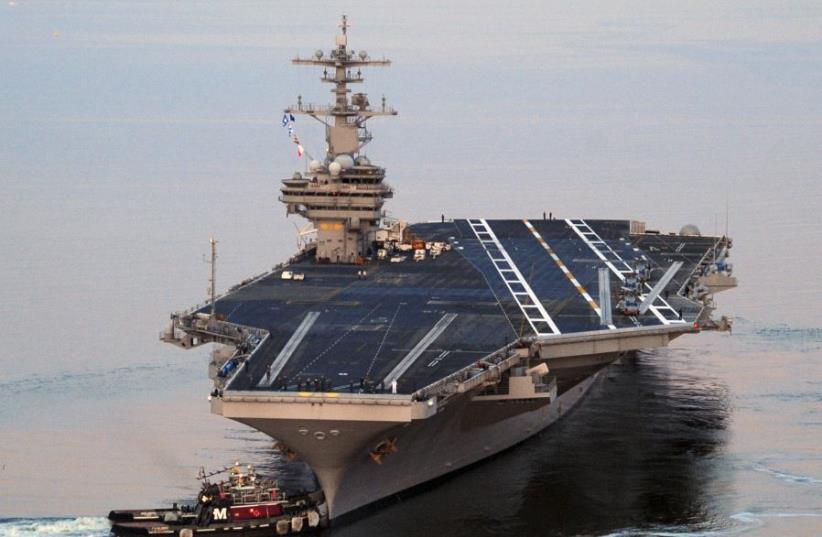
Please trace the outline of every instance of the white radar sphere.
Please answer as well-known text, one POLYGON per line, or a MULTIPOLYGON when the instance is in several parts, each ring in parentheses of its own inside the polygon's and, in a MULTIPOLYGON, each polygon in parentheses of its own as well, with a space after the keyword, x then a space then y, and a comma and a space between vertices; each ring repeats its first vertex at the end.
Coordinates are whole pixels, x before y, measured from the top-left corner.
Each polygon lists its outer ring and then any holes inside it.
POLYGON ((336 176, 341 172, 342 168, 342 167, 339 163, 335 161, 330 164, 328 168, 331 175, 336 176))
POLYGON ((334 162, 339 164, 342 169, 348 169, 354 166, 354 162, 353 158, 349 155, 345 154, 341 154, 335 158, 334 162))
POLYGON ((323 167, 322 163, 317 160, 313 160, 309 163, 309 167, 310 171, 315 173, 321 171, 323 167))

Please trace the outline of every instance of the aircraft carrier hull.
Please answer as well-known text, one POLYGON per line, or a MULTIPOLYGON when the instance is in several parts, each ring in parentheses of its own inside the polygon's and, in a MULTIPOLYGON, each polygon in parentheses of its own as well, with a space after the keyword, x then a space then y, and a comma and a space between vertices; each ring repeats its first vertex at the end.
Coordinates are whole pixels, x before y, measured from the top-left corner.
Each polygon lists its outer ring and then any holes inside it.
POLYGON ((224 343, 226 351, 213 360, 212 412, 269 434, 289 457, 300 457, 312 467, 324 491, 333 519, 393 494, 437 478, 513 446, 544 429, 570 409, 588 389, 598 371, 627 352, 663 347, 682 334, 697 333, 709 318, 711 304, 693 298, 717 251, 731 247, 725 238, 631 233, 627 221, 470 219, 409 226, 417 241, 450 246, 441 253, 415 261, 408 252, 358 265, 334 265, 298 256, 270 272, 242 283, 215 301, 213 314, 204 306, 174 316, 162 338, 186 348, 209 342, 224 343), (640 262, 653 265, 652 275, 641 285, 647 311, 636 315, 623 314, 617 307, 609 319, 599 307, 603 297, 618 296, 640 262))
POLYGON ((284 439, 313 469, 324 491, 332 519, 347 515, 382 499, 436 479, 482 460, 518 444, 545 429, 570 411, 585 395, 600 375, 598 371, 571 387, 555 398, 520 400, 485 400, 472 394, 466 394, 452 401, 429 419, 416 420, 400 425, 383 422, 364 422, 352 425, 351 421, 283 419, 234 419, 261 431, 277 440, 284 439), (379 464, 368 456, 369 450, 382 439, 391 439, 397 450, 382 457, 379 464), (337 436, 317 440, 316 432, 343 431, 337 436), (312 429, 305 435, 293 434, 304 422, 312 429))

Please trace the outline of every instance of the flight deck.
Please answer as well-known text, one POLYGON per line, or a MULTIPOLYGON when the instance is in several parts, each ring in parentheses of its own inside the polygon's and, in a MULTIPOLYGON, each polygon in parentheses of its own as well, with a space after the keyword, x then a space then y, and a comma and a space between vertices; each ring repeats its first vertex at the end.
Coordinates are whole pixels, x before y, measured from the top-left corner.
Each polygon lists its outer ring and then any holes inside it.
POLYGON ((216 312, 229 323, 262 329, 270 334, 227 387, 233 390, 285 390, 360 391, 364 385, 388 392, 394 380, 398 393, 412 393, 524 337, 548 338, 562 334, 693 323, 703 307, 678 294, 717 238, 696 236, 630 235, 628 221, 604 220, 501 220, 465 219, 408 226, 411 235, 423 241, 448 243, 448 251, 416 261, 411 253, 354 265, 321 263, 307 256, 229 293, 216 301, 216 312), (644 315, 629 316, 617 314, 605 325, 598 303, 598 269, 608 267, 612 294, 616 294, 622 281, 640 258, 650 262, 654 276, 660 277, 674 260, 684 263, 644 315), (283 271, 299 274, 301 279, 282 279, 283 271))

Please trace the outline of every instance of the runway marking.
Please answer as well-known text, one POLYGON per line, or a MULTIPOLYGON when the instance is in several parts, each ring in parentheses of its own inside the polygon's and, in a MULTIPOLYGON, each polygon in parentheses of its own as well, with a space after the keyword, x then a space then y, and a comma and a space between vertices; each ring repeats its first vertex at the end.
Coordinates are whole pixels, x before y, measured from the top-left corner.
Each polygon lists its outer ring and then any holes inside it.
POLYGON ((407 303, 402 302, 398 304, 398 305, 392 318, 374 355, 365 374, 365 378, 368 378, 379 355, 384 345, 390 331, 395 321, 402 306, 407 303))
POLYGON ((560 331, 545 309, 541 302, 523 276, 485 219, 466 220, 511 294, 534 331, 538 335, 559 335, 560 331), (551 332, 544 331, 541 325, 547 325, 551 332))
MULTIPOLYGON (((526 218, 522 221, 532 234, 549 255, 570 282, 587 302, 600 318, 604 317, 602 311, 598 304, 594 301, 590 295, 578 281, 573 274, 567 267, 551 247, 531 223, 526 218)), ((616 329, 615 325, 609 324, 608 329, 616 329)))
POLYGON ((356 326, 362 323, 372 315, 381 305, 379 303, 366 313, 363 317, 353 324, 334 341, 324 350, 316 356, 308 363, 295 373, 295 377, 300 375, 315 363, 323 356, 329 352, 343 339, 354 330, 356 326))
POLYGON ((440 363, 441 361, 449 355, 451 351, 449 350, 444 350, 435 358, 430 362, 427 365, 427 367, 433 367, 440 363))
POLYGON ((238 303, 231 311, 230 313, 226 315, 226 320, 231 320, 231 318, 234 314, 243 304, 244 303, 238 303))
MULTIPOLYGON (((624 281, 627 274, 633 273, 634 269, 616 252, 582 219, 565 219, 566 223, 605 264, 620 280, 624 281), (612 261, 621 264, 624 268, 619 270, 612 261), (614 260, 609 260, 606 255, 613 256, 614 260)), ((655 301, 662 302, 659 306, 649 306, 651 311, 664 325, 685 323, 685 321, 678 318, 678 314, 663 298, 659 297, 655 301), (669 319, 659 310, 668 310, 676 319, 669 319)), ((644 300, 646 294, 639 294, 640 301, 644 300)), ((646 283, 646 287, 651 290, 651 286, 646 283)))
POLYGON ((319 316, 321 312, 308 312, 306 316, 286 343, 268 369, 268 374, 263 376, 257 384, 257 387, 271 387, 287 362, 304 338, 319 316))
POLYGON ((454 312, 442 316, 428 332, 420 340, 414 347, 386 376, 383 380, 383 386, 390 386, 392 381, 399 379, 413 364, 434 341, 444 332, 457 316, 454 312))

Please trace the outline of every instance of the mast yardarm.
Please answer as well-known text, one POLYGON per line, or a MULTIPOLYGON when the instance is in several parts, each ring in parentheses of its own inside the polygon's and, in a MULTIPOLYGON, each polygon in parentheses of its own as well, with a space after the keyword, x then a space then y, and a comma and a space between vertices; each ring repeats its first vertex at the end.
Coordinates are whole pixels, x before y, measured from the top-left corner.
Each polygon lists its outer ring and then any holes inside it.
POLYGON ((325 124, 327 129, 326 136, 328 144, 327 159, 330 161, 340 154, 355 155, 371 139, 365 126, 368 119, 375 116, 396 115, 396 111, 385 106, 384 99, 380 109, 371 109, 366 93, 355 93, 349 98, 350 91, 348 84, 364 82, 361 67, 390 66, 390 60, 384 59, 376 60, 369 57, 366 51, 349 50, 347 44, 347 17, 343 15, 341 25, 342 33, 336 36, 335 48, 327 55, 321 50, 316 51, 313 58, 296 58, 291 62, 296 65, 312 65, 325 67, 320 81, 335 85, 331 92, 334 96, 334 103, 330 105, 303 104, 300 97, 297 105, 285 109, 286 113, 307 115, 325 124), (325 118, 334 118, 329 121, 325 118))

